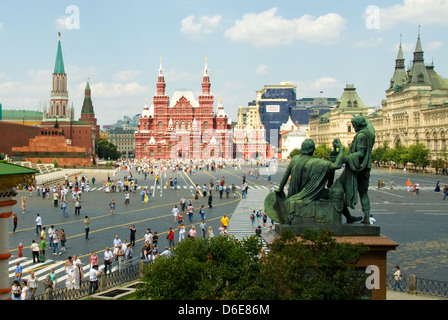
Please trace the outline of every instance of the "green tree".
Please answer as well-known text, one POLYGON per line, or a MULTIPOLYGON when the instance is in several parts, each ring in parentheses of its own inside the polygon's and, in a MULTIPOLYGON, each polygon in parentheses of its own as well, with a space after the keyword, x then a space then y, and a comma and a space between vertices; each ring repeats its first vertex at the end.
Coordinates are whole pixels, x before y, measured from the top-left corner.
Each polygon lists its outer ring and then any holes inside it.
POLYGON ((330 158, 330 154, 332 150, 333 149, 329 148, 326 144, 320 144, 315 150, 313 156, 319 158, 329 160, 330 158))
POLYGON ((365 292, 365 278, 356 269, 356 264, 361 254, 367 252, 367 247, 361 244, 353 245, 349 243, 338 243, 327 231, 307 230, 302 236, 302 240, 297 241, 295 235, 289 232, 282 234, 281 238, 275 240, 260 270, 259 285, 256 292, 260 299, 301 300, 344 300, 359 299, 365 292))
POLYGON ((386 156, 385 156, 388 152, 390 149, 387 142, 386 141, 383 145, 383 146, 377 148, 372 151, 372 161, 377 161, 378 163, 390 161, 391 160, 385 160, 386 156))
POLYGON ((96 141, 97 153, 98 157, 102 159, 108 159, 115 160, 121 157, 121 153, 117 151, 117 146, 104 139, 97 139, 96 141))
POLYGON ((177 245, 171 257, 159 257, 154 264, 148 264, 144 271, 143 285, 137 289, 137 296, 141 299, 166 300, 213 300, 217 299, 238 300, 286 300, 359 299, 365 292, 365 274, 356 271, 356 264, 361 254, 368 250, 363 244, 338 243, 328 232, 307 230, 299 241, 291 232, 286 232, 271 245, 270 252, 263 258, 259 259, 260 246, 258 238, 254 236, 237 241, 232 237, 217 237, 209 239, 187 239, 177 245))
POLYGON ((301 149, 297 148, 296 148, 292 150, 289 155, 288 158, 292 158, 296 155, 299 155, 301 153, 301 149))
POLYGON ((409 157, 408 162, 412 163, 417 167, 422 167, 422 168, 430 164, 430 153, 426 146, 421 143, 417 143, 410 146, 409 149, 408 153, 409 157))
POLYGON ((170 258, 159 257, 154 264, 149 264, 144 273, 144 285, 136 292, 139 298, 159 300, 183 300, 252 299, 251 287, 259 274, 260 263, 257 258, 260 247, 258 239, 253 236, 242 241, 238 241, 231 237, 218 237, 207 239, 186 239, 177 245, 173 250, 173 254, 170 258))

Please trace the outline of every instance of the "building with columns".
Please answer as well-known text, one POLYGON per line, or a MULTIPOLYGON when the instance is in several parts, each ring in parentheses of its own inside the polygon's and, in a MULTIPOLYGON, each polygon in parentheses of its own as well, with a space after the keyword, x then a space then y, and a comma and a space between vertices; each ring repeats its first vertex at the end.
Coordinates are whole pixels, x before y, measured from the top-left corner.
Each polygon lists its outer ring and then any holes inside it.
POLYGON ((368 116, 368 110, 358 94, 354 85, 352 84, 347 84, 340 99, 338 99, 335 107, 330 111, 320 116, 311 117, 309 124, 309 136, 315 143, 316 147, 323 144, 331 147, 334 139, 339 138, 344 146, 348 147, 348 146, 352 141, 355 134, 354 128, 352 126, 351 119, 356 115, 368 116))
POLYGON ((382 110, 372 116, 370 120, 376 131, 376 138, 375 147, 383 146, 386 142, 390 147, 395 147, 399 144, 407 146, 417 143, 422 143, 428 148, 433 159, 441 157, 447 147, 446 142, 448 131, 448 79, 442 77, 437 73, 433 62, 425 64, 423 48, 419 32, 411 66, 406 70, 402 47, 400 43, 393 73, 389 84, 386 90, 386 98, 381 102, 382 110))
POLYGON ((156 89, 156 93, 153 97, 152 103, 149 107, 147 100, 140 116, 138 130, 135 134, 135 158, 140 159, 205 159, 232 158, 232 140, 231 121, 225 112, 221 100, 218 101, 217 112, 214 112, 214 96, 211 91, 211 83, 206 59, 201 86, 202 91, 197 100, 192 91, 175 91, 171 98, 166 94, 166 85, 161 59, 156 89))

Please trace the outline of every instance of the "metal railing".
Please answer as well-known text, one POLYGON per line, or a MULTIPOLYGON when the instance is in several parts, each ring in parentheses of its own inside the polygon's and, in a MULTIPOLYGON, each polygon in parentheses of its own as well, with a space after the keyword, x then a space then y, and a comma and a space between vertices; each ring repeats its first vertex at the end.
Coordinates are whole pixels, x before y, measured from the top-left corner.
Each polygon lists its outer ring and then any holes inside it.
MULTIPOLYGON (((444 281, 432 280, 420 278, 414 275, 404 276, 401 281, 401 284, 404 290, 412 294, 424 294, 428 295, 448 298, 448 282, 444 281)), ((386 286, 391 289, 393 288, 395 281, 393 274, 388 274, 386 286)))
MULTIPOLYGON (((136 280, 141 278, 142 274, 141 271, 142 265, 146 262, 139 257, 137 257, 130 260, 121 262, 115 261, 109 266, 111 271, 106 274, 102 273, 98 278, 98 287, 96 293, 136 280)), ((89 276, 84 276, 83 280, 79 282, 79 286, 71 287, 70 288, 66 287, 55 290, 54 293, 46 293, 35 296, 35 300, 78 300, 86 297, 90 295, 90 281, 89 276)))

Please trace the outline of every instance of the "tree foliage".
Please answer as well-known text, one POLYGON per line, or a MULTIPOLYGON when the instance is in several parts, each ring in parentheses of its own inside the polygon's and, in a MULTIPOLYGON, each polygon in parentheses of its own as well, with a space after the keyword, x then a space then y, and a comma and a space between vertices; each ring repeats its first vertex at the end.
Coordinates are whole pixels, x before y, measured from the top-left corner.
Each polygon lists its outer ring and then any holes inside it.
POLYGON ((208 300, 220 299, 233 300, 284 300, 357 299, 364 293, 365 279, 355 268, 361 254, 367 250, 365 246, 346 243, 338 243, 328 232, 308 230, 302 236, 302 240, 296 241, 295 236, 287 232, 274 242, 267 255, 260 259, 258 255, 260 248, 258 238, 254 236, 238 241, 231 237, 219 237, 208 239, 188 239, 178 244, 170 258, 159 257, 154 264, 149 264, 144 273, 144 285, 137 290, 138 297, 142 299, 185 300, 193 299, 208 300))
POLYGON ((116 160, 120 158, 121 157, 121 153, 117 151, 117 146, 104 139, 97 139, 96 142, 97 150, 97 154, 99 158, 104 159, 116 160))
POLYGON ((386 143, 381 147, 379 147, 372 151, 372 161, 376 161, 380 163, 387 163, 394 162, 400 165, 404 166, 410 163, 417 167, 423 167, 428 165, 431 163, 430 158, 430 153, 428 149, 424 145, 420 143, 416 143, 408 147, 399 144, 394 148, 390 148, 386 143))
POLYGON ((330 158, 330 154, 332 150, 333 149, 329 148, 326 144, 320 144, 315 150, 313 155, 314 157, 329 160, 330 158))

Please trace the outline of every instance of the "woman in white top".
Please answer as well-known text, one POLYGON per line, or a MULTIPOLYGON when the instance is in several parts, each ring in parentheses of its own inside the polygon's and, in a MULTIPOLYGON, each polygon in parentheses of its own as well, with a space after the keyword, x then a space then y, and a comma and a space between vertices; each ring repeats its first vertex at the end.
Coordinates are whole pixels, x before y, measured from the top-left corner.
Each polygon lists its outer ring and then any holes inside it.
POLYGON ((29 289, 27 285, 27 281, 26 280, 22 280, 22 285, 21 300, 29 300, 29 289))
POLYGON ((30 291, 30 299, 33 300, 34 300, 34 296, 36 289, 37 291, 38 283, 38 279, 33 271, 30 272, 30 276, 28 279, 28 283, 30 291))
POLYGON ((177 205, 174 205, 172 212, 172 213, 174 217, 174 222, 177 222, 179 210, 177 207, 177 205))
POLYGON ((179 242, 180 242, 184 239, 185 235, 185 228, 182 222, 179 226, 179 242))
POLYGON ((69 256, 65 264, 65 271, 67 275, 66 285, 68 289, 70 289, 72 288, 73 276, 73 267, 74 269, 73 261, 71 256, 69 256))

